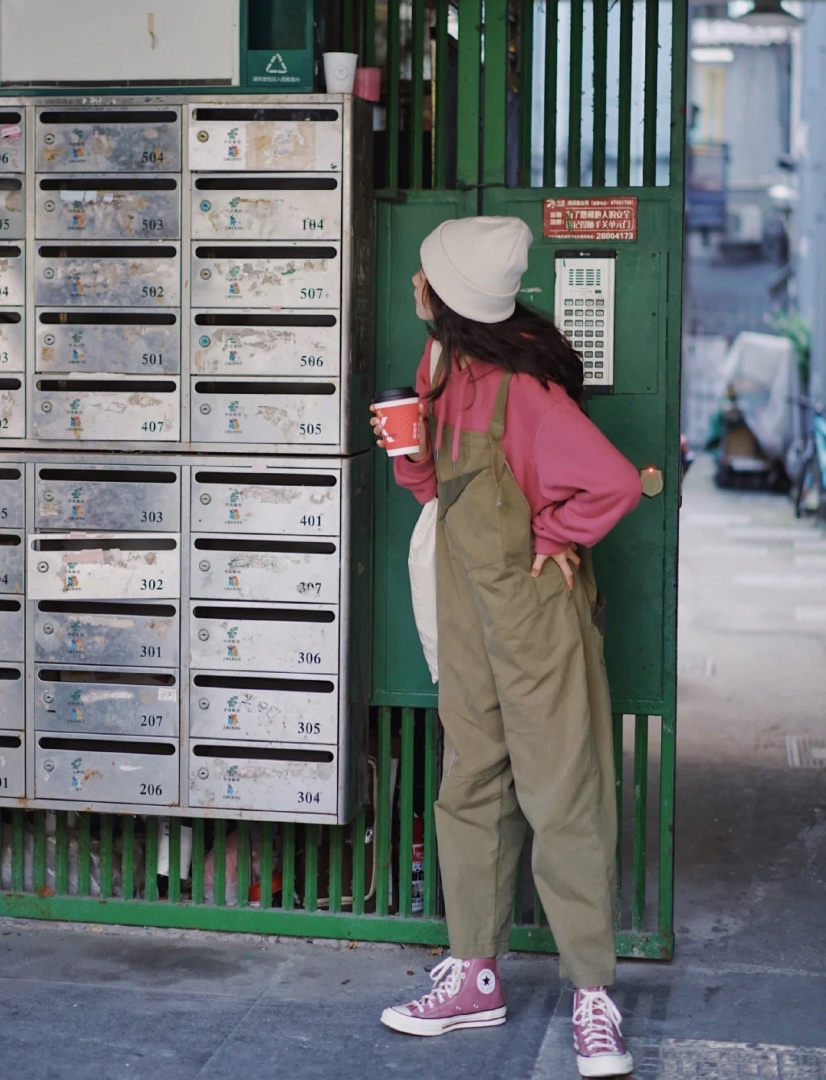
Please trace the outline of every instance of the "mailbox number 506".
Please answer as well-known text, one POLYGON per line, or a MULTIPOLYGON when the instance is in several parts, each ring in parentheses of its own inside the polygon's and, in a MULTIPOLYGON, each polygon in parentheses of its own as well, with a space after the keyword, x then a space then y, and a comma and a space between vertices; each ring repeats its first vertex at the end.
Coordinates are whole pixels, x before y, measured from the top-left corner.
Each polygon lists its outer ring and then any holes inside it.
POLYGON ((141 579, 141 591, 161 591, 164 587, 164 583, 162 579, 141 579))

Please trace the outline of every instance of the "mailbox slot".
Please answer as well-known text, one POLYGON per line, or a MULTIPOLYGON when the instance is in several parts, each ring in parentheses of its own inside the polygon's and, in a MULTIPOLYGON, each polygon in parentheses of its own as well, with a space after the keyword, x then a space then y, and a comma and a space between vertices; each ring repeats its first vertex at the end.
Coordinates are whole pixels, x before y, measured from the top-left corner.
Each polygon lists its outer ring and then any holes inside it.
MULTIPOLYGON (((0 666, 0 730, 21 732, 25 726, 25 681, 23 676, 24 670, 22 663, 14 666, 0 666)), ((5 791, 0 790, 0 796, 5 795, 5 791)))
POLYGON ((120 667, 176 668, 180 661, 180 634, 178 605, 173 603, 84 601, 39 601, 34 604, 34 642, 35 658, 39 663, 81 665, 89 664, 120 667))
POLYGON ((290 539, 252 538, 229 536, 195 536, 193 540, 190 594, 194 597, 250 601, 291 601, 338 604, 339 599, 339 545, 331 540, 296 538, 290 539))
POLYGON ((23 309, 15 310, 0 307, 0 374, 7 372, 21 372, 25 370, 25 322, 23 309))
POLYGON ((22 308, 26 302, 25 269, 25 244, 22 240, 19 244, 0 244, 0 305, 22 308))
POLYGON ((192 235, 194 239, 309 240, 341 239, 341 177, 336 175, 276 176, 224 176, 197 176, 193 178, 192 195, 192 235))
POLYGON ((132 311, 38 311, 36 369, 43 372, 122 373, 149 375, 174 375, 180 373, 180 313, 176 311, 150 312, 142 308, 132 311))
POLYGON ((28 597, 35 600, 78 599, 88 600, 115 599, 153 600, 179 597, 180 591, 179 536, 146 533, 137 535, 89 533, 79 536, 71 533, 29 536, 28 597))
POLYGON ((195 315, 191 337, 192 347, 192 370, 197 374, 291 376, 334 378, 341 373, 339 314, 330 312, 283 311, 277 314, 258 312, 200 312, 195 315))
POLYGON ((338 615, 336 610, 284 604, 274 607, 251 605, 223 606, 195 603, 190 606, 190 660, 192 668, 290 673, 308 676, 337 674, 339 665, 338 615))
POLYGON ((181 130, 180 109, 173 108, 56 109, 52 107, 37 110, 37 172, 138 172, 142 173, 177 172, 181 170, 181 130))
POLYGON ((73 378, 40 378, 35 381, 33 396, 33 431, 36 438, 45 440, 157 442, 177 441, 180 433, 180 379, 115 376, 107 378, 78 376, 73 378))
POLYGON ((277 471, 221 470, 194 470, 192 480, 192 500, 191 517, 193 530, 211 532, 256 533, 273 535, 338 536, 341 529, 341 491, 339 474, 322 471, 286 470, 277 471))
POLYGON ((25 614, 22 600, 13 599, 3 596, 0 600, 0 662, 7 663, 19 663, 24 660, 25 650, 25 614))
POLYGON ((147 740, 120 738, 82 738, 43 734, 38 737, 35 754, 35 796, 40 799, 57 801, 70 800, 86 804, 105 803, 124 805, 177 805, 179 800, 178 753, 177 741, 147 740))
POLYGON ((36 668, 34 703, 34 719, 36 731, 63 731, 87 734, 110 734, 140 737, 177 736, 179 732, 178 678, 175 672, 136 672, 110 671, 92 668, 74 669, 36 668))
POLYGON ((342 119, 340 106, 218 106, 200 104, 189 109, 189 168, 195 171, 220 170, 274 172, 320 171, 324 172, 340 170, 342 161, 342 119))
POLYGON ((281 242, 277 244, 193 244, 191 274, 192 305, 198 307, 248 307, 337 308, 341 301, 341 271, 340 244, 331 242, 319 244, 281 242))
POLYGON ((179 532, 181 524, 181 480, 179 467, 141 466, 125 466, 117 468, 101 465, 79 467, 42 465, 37 467, 35 488, 36 526, 39 530, 93 529, 103 531, 135 531, 142 530, 179 532))
POLYGON ((5 528, 25 528, 25 483, 21 466, 3 464, 0 468, 0 525, 5 528))
POLYGON ((25 797, 25 748, 22 734, 0 733, 0 799, 12 799, 16 801, 25 797))
MULTIPOLYGON (((25 203, 24 178, 20 176, 11 176, 0 173, 0 230, 5 239, 22 239, 25 235, 26 224, 25 203)), ((0 140, 0 157, 3 152, 1 138, 0 140)))
POLYGON ((13 376, 0 377, 0 439, 16 439, 25 437, 25 393, 22 378, 13 376))
POLYGON ((193 738, 207 740, 253 740, 261 742, 335 744, 338 737, 338 680, 335 676, 323 679, 234 676, 222 673, 192 672, 190 678, 190 733, 193 738))
POLYGON ((199 442, 229 443, 234 442, 281 444, 296 446, 338 446, 340 434, 340 382, 315 379, 284 381, 262 379, 224 380, 192 379, 192 441, 199 442))
POLYGON ((25 533, 2 531, 0 535, 0 594, 23 594, 25 579, 25 533))
MULTIPOLYGON (((129 244, 78 244, 59 246, 52 244, 40 244, 37 249, 35 275, 35 301, 38 306, 103 306, 160 308, 179 307, 181 302, 179 245, 170 243, 150 245, 133 242, 129 244)), ((2 277, 2 249, 0 249, 0 277, 2 277)))
POLYGON ((309 749, 304 747, 278 748, 239 744, 223 745, 197 743, 191 746, 189 796, 190 805, 220 809, 239 809, 298 815, 336 815, 338 804, 337 756, 333 750, 309 749))
POLYGON ((0 174, 14 173, 22 174, 25 170, 25 116, 23 111, 5 109, 0 112, 0 174))
POLYGON ((155 240, 180 238, 180 191, 178 178, 169 176, 157 177, 41 177, 37 182, 36 235, 39 239, 92 240, 155 240))

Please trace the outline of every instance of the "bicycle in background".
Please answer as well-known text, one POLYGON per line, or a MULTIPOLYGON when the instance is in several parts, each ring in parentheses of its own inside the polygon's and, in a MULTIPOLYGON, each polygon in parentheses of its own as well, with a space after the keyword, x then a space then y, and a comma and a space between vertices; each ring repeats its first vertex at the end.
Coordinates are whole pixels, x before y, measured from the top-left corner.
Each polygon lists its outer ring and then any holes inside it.
POLYGON ((812 517, 822 520, 826 517, 826 499, 824 495, 824 477, 826 473, 826 410, 822 404, 810 399, 800 398, 800 405, 811 414, 811 420, 807 427, 804 446, 801 452, 793 484, 795 514, 797 518, 812 517))

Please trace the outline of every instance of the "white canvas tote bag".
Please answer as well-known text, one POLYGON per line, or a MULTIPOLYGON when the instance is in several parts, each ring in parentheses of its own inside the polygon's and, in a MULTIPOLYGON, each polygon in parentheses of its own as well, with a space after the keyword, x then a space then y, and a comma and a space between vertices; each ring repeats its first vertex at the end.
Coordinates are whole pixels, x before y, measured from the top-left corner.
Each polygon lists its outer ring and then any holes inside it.
MULTIPOLYGON (((433 683, 438 682, 437 639, 436 541, 436 532, 438 509, 438 501, 435 497, 423 507, 412 534, 409 549, 408 564, 414 619, 433 683)), ((434 342, 431 350, 430 371, 431 388, 441 352, 441 344, 434 342)))

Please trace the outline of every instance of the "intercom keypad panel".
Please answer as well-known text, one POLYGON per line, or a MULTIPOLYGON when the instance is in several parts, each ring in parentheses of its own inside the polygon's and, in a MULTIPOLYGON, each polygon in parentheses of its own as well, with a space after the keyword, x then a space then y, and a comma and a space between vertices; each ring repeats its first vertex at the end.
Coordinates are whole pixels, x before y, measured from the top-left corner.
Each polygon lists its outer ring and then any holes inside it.
POLYGON ((582 358, 586 386, 610 390, 614 380, 614 298, 615 264, 614 253, 593 253, 585 252, 557 253, 555 301, 556 323, 582 358))

